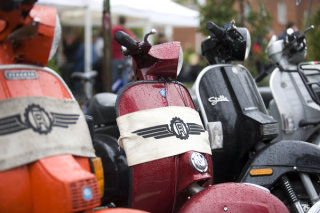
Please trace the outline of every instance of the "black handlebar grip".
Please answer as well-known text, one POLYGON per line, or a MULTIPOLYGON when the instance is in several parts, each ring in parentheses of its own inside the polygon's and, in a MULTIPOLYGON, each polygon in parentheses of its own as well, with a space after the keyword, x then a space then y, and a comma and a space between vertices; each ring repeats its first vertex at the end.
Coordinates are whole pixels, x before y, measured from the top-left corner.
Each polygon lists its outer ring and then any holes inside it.
POLYGON ((114 36, 115 40, 121 45, 125 47, 130 51, 134 51, 138 49, 138 45, 136 41, 133 39, 126 33, 122 31, 117 31, 114 36))
POLYGON ((209 22, 206 24, 206 28, 212 33, 219 39, 221 39, 223 36, 225 32, 226 31, 222 28, 218 26, 214 23, 213 22, 209 22))
POLYGON ((255 80, 257 83, 261 81, 267 76, 268 76, 268 72, 265 71, 261 73, 255 78, 255 80))

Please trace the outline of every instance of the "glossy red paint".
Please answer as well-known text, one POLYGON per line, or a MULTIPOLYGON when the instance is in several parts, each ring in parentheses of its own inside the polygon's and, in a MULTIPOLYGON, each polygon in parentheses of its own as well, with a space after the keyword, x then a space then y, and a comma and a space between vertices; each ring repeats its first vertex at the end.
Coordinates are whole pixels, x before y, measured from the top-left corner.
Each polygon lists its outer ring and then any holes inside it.
POLYGON ((244 184, 238 183, 223 183, 225 184, 220 184, 209 187, 197 194, 189 200, 186 203, 180 210, 179 213, 188 213, 199 212, 203 213, 220 212, 228 212, 265 213, 287 213, 289 212, 285 205, 277 198, 268 192, 264 190, 251 185, 244 184))
POLYGON ((139 54, 138 56, 132 55, 134 59, 133 62, 133 67, 135 71, 136 78, 139 80, 157 80, 159 76, 167 78, 168 77, 175 79, 177 76, 177 70, 180 52, 180 42, 169 42, 158 45, 153 45, 146 56, 142 57, 139 54))
MULTIPOLYGON (((210 158, 208 158, 209 168, 209 172, 201 174, 195 171, 190 164, 190 151, 183 154, 133 166, 131 184, 132 188, 131 201, 131 207, 152 212, 171 212, 174 208, 176 199, 179 193, 189 185, 200 180, 211 180, 212 176, 212 167, 210 158)), ((182 85, 178 83, 169 83, 153 81, 141 81, 130 85, 121 95, 118 105, 118 112, 119 116, 133 112, 148 109, 170 106, 182 106, 189 107, 194 109, 194 105, 187 89, 182 85), (160 90, 166 90, 167 98, 161 97, 160 90)))
POLYGON ((118 112, 120 116, 121 115, 136 111, 154 108, 160 107, 173 106, 184 106, 189 107, 195 109, 193 102, 188 91, 182 84, 178 83, 170 83, 150 81, 146 81, 138 84, 131 84, 121 96, 119 104, 118 112), (162 97, 160 93, 160 89, 168 91, 165 93, 167 94, 166 98, 162 97))

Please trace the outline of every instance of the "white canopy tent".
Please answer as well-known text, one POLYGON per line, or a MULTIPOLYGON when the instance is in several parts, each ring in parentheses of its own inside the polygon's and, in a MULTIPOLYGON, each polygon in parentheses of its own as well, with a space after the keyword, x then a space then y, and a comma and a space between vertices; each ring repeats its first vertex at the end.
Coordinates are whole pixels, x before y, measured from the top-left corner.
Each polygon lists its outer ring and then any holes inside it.
MULTIPOLYGON (((114 25, 115 24, 118 16, 122 15, 127 17, 127 27, 143 27, 145 33, 151 30, 152 27, 159 26, 164 26, 164 32, 168 37, 172 37, 173 28, 174 26, 183 27, 199 27, 199 15, 198 11, 195 11, 180 5, 170 0, 110 0, 111 15, 111 19, 114 25)), ((84 25, 85 27, 85 71, 91 70, 91 47, 92 25, 100 26, 102 22, 103 0, 38 0, 37 4, 56 7, 59 12, 60 20, 63 25, 79 26, 84 25)))

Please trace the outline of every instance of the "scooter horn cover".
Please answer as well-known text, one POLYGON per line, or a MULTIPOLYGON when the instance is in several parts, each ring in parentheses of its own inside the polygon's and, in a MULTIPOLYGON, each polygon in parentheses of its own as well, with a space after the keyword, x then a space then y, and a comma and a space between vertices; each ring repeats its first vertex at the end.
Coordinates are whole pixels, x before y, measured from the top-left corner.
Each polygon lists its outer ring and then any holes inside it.
POLYGON ((125 150, 128 161, 128 165, 130 166, 155 160, 176 155, 190 151, 196 151, 204 153, 211 154, 211 149, 208 139, 208 135, 203 126, 198 112, 191 108, 187 107, 170 106, 139 111, 124 115, 117 118, 117 122, 120 133, 119 143, 125 150))
POLYGON ((0 102, 0 171, 2 171, 29 163, 45 157, 62 154, 70 154, 88 157, 94 157, 95 155, 89 131, 83 114, 79 106, 75 100, 50 98, 46 97, 22 97, 18 98, 7 99, 0 102))

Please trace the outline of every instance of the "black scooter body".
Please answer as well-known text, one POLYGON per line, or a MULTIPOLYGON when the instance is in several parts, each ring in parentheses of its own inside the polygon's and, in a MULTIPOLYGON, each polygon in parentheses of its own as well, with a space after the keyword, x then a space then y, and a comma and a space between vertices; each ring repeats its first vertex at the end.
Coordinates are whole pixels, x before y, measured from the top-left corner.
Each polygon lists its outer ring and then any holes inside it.
POLYGON ((201 100, 198 104, 200 108, 205 124, 218 121, 222 122, 223 136, 223 145, 222 149, 213 149, 213 165, 215 170, 214 179, 214 183, 228 182, 237 180, 240 174, 242 169, 248 161, 250 152, 254 150, 257 141, 262 141, 268 139, 269 141, 277 136, 278 130, 277 122, 272 118, 266 114, 266 109, 249 72, 244 67, 237 65, 223 64, 209 66, 201 72, 195 84, 198 102, 201 98, 201 100))
POLYGON ((260 151, 253 159, 249 161, 243 173, 239 178, 239 182, 246 182, 253 183, 269 188, 275 184, 280 177, 287 173, 298 172, 306 173, 311 174, 319 174, 320 168, 320 149, 316 145, 305 142, 299 141, 281 141, 273 143, 268 146, 260 151), (263 168, 271 168, 273 172, 271 175, 257 176, 251 176, 249 172, 252 169, 260 169, 263 168))
POLYGON ((104 195, 101 201, 103 205, 113 202, 118 206, 126 206, 127 204, 129 187, 129 168, 124 150, 119 146, 117 140, 120 134, 116 122, 116 115, 115 106, 117 95, 110 93, 101 93, 95 95, 91 100, 86 115, 92 117, 91 125, 89 125, 94 147, 97 156, 101 158, 103 167, 105 181, 104 186, 104 195))

